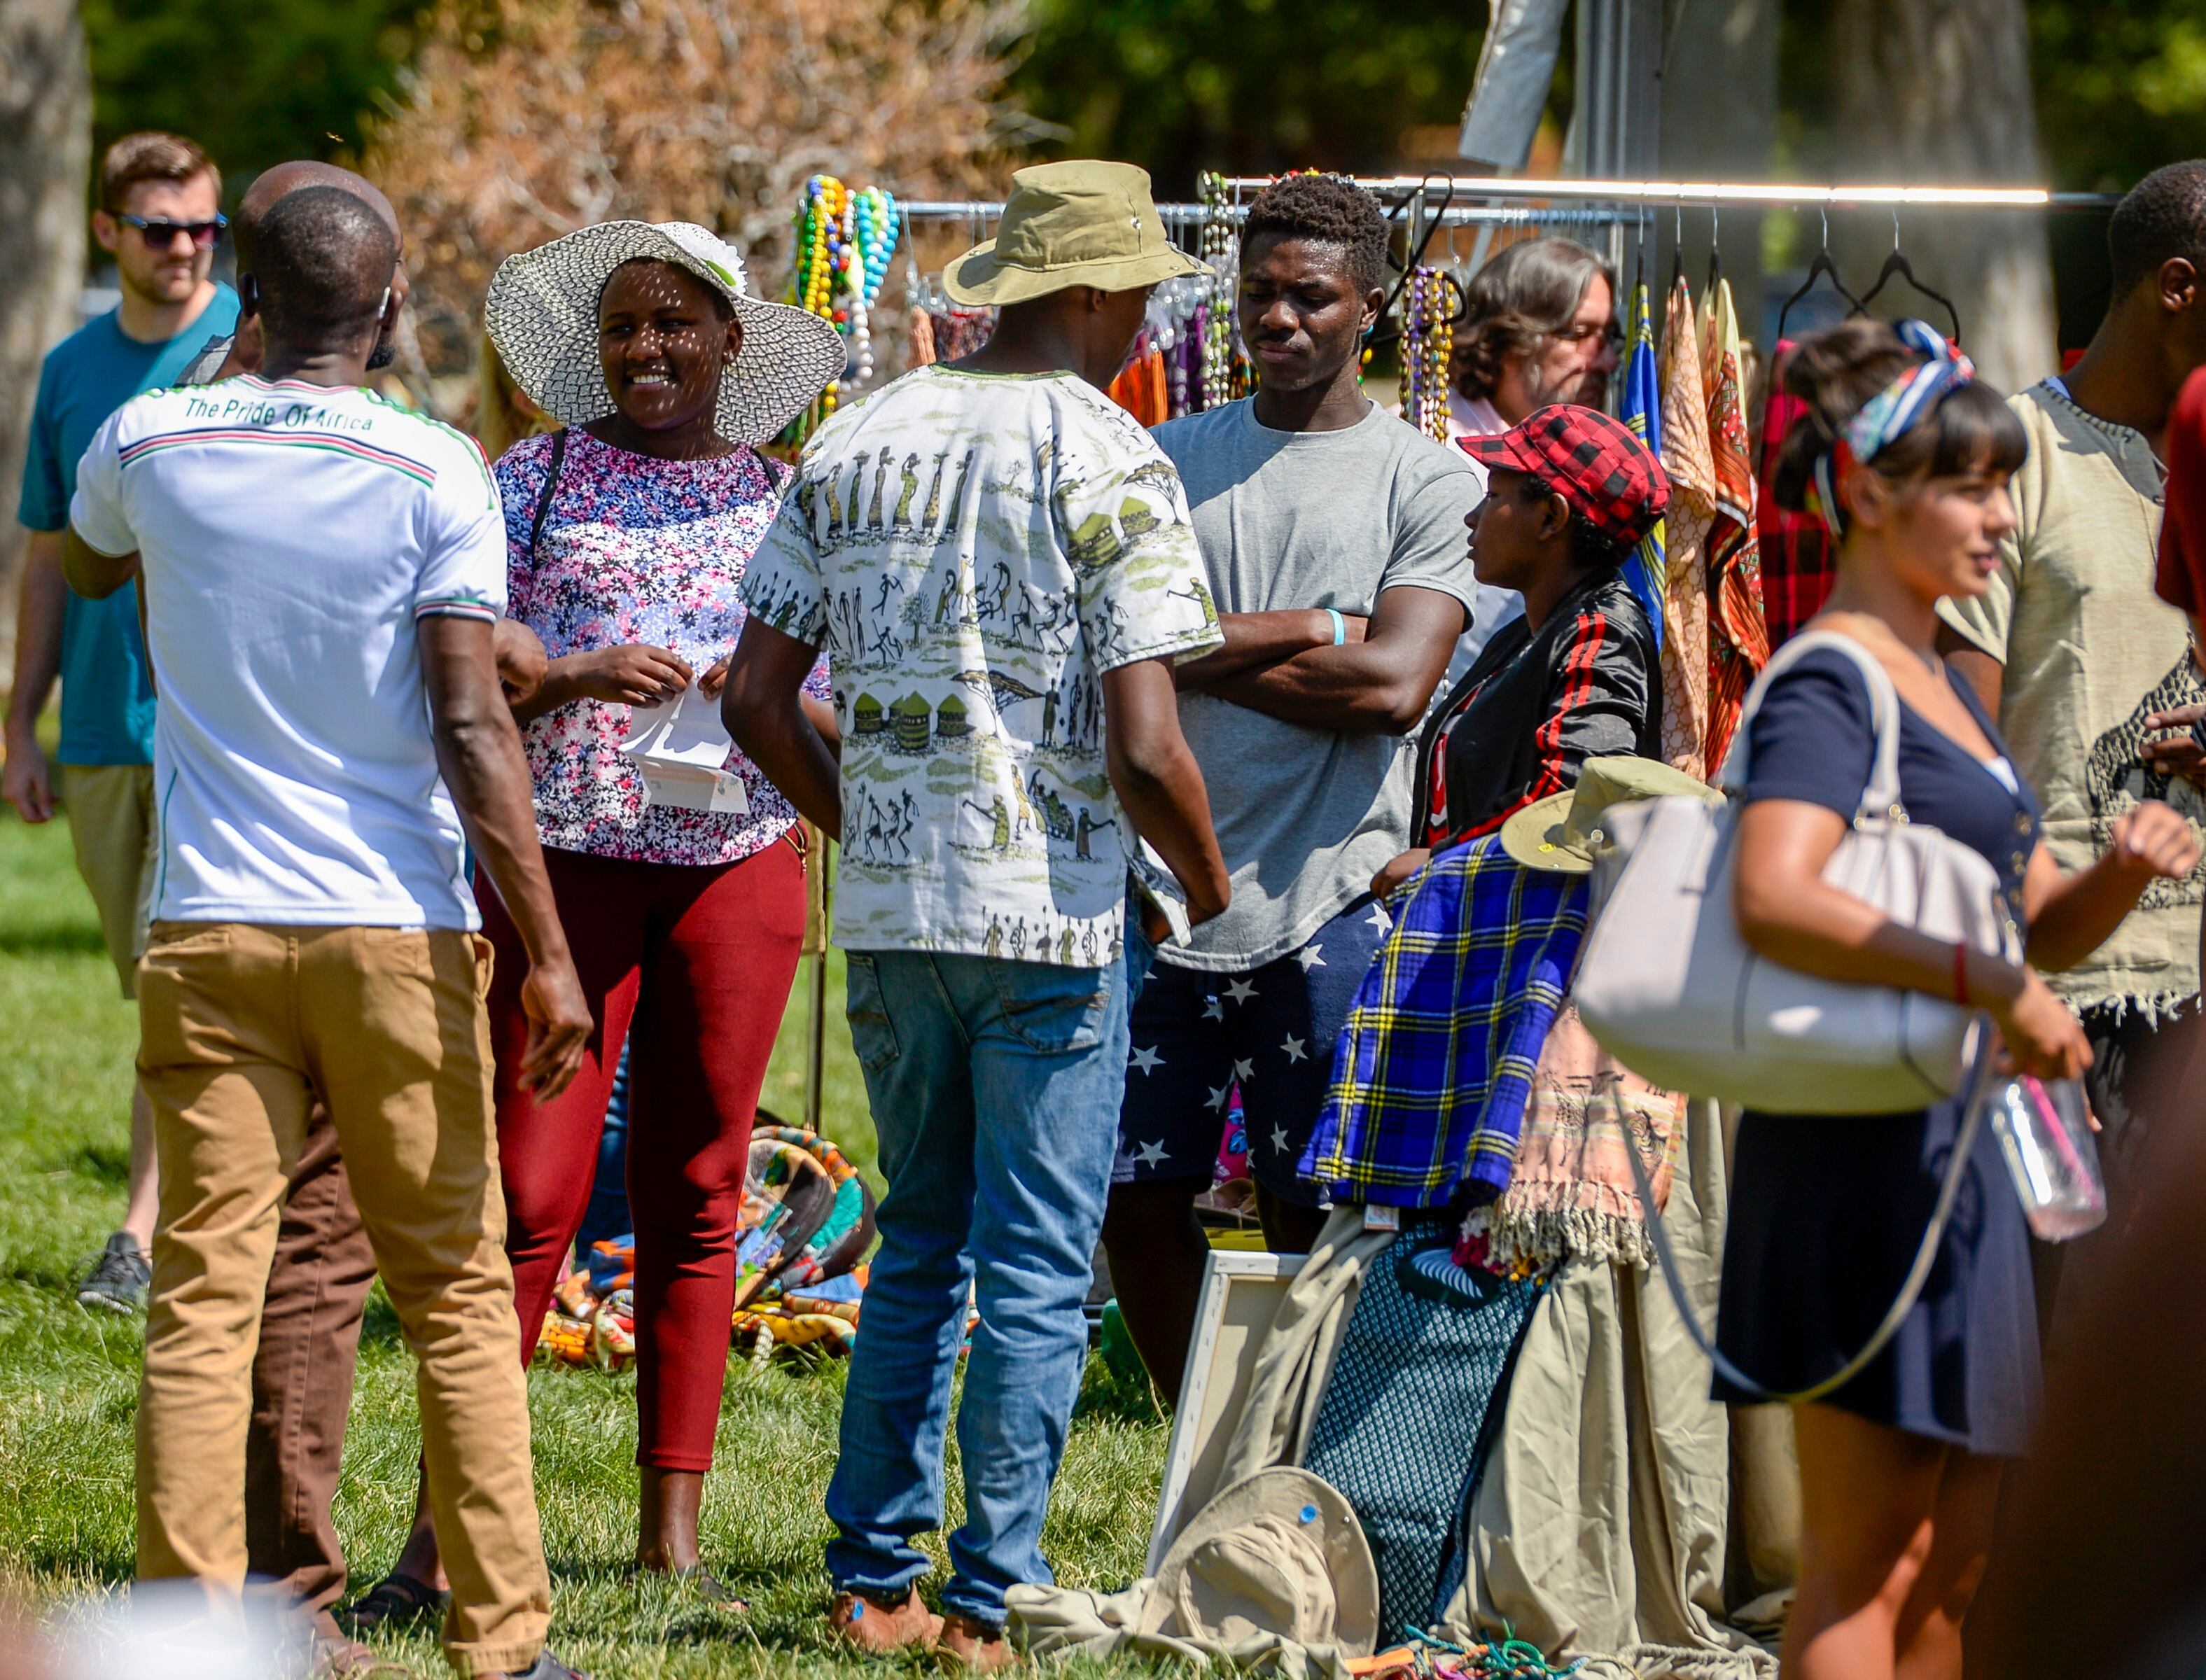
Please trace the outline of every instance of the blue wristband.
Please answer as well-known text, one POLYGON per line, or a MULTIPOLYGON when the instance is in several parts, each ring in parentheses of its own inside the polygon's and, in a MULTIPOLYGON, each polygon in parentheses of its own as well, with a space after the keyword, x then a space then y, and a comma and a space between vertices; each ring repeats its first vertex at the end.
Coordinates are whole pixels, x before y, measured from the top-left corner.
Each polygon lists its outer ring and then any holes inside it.
POLYGON ((1346 626, 1343 615, 1336 609, 1326 608, 1326 611, 1331 622, 1333 629, 1333 646, 1344 646, 1346 639, 1346 626))

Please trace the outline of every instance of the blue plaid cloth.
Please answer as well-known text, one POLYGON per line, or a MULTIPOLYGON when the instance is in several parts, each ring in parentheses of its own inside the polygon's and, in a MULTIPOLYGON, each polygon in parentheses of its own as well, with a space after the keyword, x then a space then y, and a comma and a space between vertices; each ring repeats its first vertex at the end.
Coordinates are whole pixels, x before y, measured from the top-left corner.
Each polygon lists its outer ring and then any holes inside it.
POLYGON ((1584 877, 1522 868, 1505 854, 1495 834, 1437 855, 1395 909, 1395 923, 1366 975, 1341 1033, 1332 1087, 1298 1171, 1340 1201, 1423 1207, 1489 1200, 1507 1187, 1536 1061, 1566 986, 1587 923, 1584 877))

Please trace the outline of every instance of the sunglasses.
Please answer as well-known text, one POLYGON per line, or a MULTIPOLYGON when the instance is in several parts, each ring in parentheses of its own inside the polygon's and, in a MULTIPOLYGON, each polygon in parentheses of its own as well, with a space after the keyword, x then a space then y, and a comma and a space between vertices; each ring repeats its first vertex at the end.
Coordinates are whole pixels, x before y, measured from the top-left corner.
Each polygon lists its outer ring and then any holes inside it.
POLYGON ((164 251, 171 248, 178 233, 187 235, 195 247, 206 250, 217 243, 228 226, 227 217, 218 214, 211 220, 191 222, 146 218, 126 214, 116 216, 116 220, 137 230, 150 250, 164 251))
POLYGON ((1592 324, 1574 324, 1547 331, 1546 336, 1565 343, 1578 343, 1598 336, 1608 348, 1614 349, 1622 346, 1625 336, 1621 327, 1613 321, 1606 325, 1592 324))

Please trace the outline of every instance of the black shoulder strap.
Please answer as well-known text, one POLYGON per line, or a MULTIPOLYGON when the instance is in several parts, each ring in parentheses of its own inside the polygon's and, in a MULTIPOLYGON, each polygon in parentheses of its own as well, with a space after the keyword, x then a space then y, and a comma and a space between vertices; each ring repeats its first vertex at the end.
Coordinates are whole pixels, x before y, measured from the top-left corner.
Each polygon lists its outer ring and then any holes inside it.
POLYGON ((531 560, 534 560, 539 539, 552 503, 568 444, 569 432, 563 426, 554 433, 546 480, 535 509, 529 535, 528 553, 531 560))

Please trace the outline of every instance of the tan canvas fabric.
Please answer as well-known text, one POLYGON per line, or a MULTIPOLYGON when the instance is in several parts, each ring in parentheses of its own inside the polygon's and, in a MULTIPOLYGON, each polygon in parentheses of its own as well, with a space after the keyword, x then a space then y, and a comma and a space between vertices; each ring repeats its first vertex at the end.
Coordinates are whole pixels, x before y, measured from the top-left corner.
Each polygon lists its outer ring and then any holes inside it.
POLYGON ((1255 1356, 1253 1382, 1219 1471, 1217 1486, 1225 1490, 1272 1464, 1301 1464, 1362 1280, 1372 1260, 1394 1240, 1393 1230, 1367 1230, 1362 1207, 1344 1205, 1334 1210, 1278 1309, 1255 1356))
MULTIPOLYGON (((2161 507, 2161 471, 2143 435, 2091 416, 2048 384, 2041 384, 2010 400, 2029 435, 2030 454, 2011 486, 2019 527, 2002 547, 2000 567, 1982 599, 1941 602, 1940 614, 1952 628, 2006 666, 2000 724, 2018 768, 2044 803, 2044 836, 2064 870, 2084 867, 2105 849, 2112 822, 2145 797, 2164 798, 2206 837, 2206 794, 2189 782, 2149 774, 2137 758, 2146 714, 2206 699, 2191 657, 2186 617, 2158 599, 2153 587, 2161 507)), ((2153 1012, 2198 991, 2197 938, 2206 872, 2179 882, 2155 881, 2117 932, 2078 968, 2047 976, 2056 990, 2078 1007, 2126 998, 2153 1012)))
POLYGON ((134 996, 134 967, 146 949, 148 911, 159 850, 151 765, 81 766, 61 765, 59 768, 61 801, 67 814, 76 866, 95 903, 105 944, 126 998, 134 996))
POLYGON ((1051 1586, 1015 1585, 1005 1593, 1007 1627, 1015 1646, 1034 1657, 1078 1655, 1099 1659, 1116 1653, 1136 1653, 1154 1659, 1177 1658, 1195 1669, 1243 1672, 1277 1680, 1350 1680, 1352 1653, 1330 1644, 1305 1646, 1281 1634, 1258 1631, 1234 1639, 1141 1631, 1158 1583, 1146 1577, 1115 1594, 1051 1586))
MULTIPOLYGON (((1250 1387, 1239 1417, 1220 1426, 1231 1431, 1215 1486, 1228 1493, 1264 1469, 1301 1463, 1353 1306, 1369 1265, 1396 1237, 1393 1230, 1366 1229, 1361 1206, 1336 1207, 1281 1302, 1253 1356, 1250 1387)), ((1327 1644, 1307 1646, 1276 1629, 1229 1639, 1176 1631, 1143 1631, 1165 1621, 1151 1601, 1158 1581, 1146 1577, 1112 1595, 1058 1587, 1016 1586, 1006 1594, 1007 1622, 1015 1641, 1034 1655, 1076 1653, 1094 1657, 1124 1649, 1295 1680, 1346 1680, 1348 1659, 1364 1653, 1327 1644)))
MULTIPOLYGON (((1445 1619, 1451 1637, 1510 1626, 1559 1665, 1577 1657, 1617 1656, 1641 1673, 1725 1680, 1773 1680, 1774 1655, 1738 1623, 1731 1608, 1732 1421, 1726 1409, 1708 1399, 1708 1364, 1689 1338, 1661 1278, 1653 1272, 1578 1258, 1562 1266, 1535 1313, 1511 1378, 1501 1431, 1474 1502, 1468 1578, 1445 1619)), ((1683 1153, 1671 1187, 1666 1221, 1688 1296, 1705 1325, 1714 1322, 1726 1192, 1721 1135, 1710 1105, 1688 1105, 1683 1153)))
POLYGON ((157 923, 140 969, 141 1081, 153 1109, 161 1189, 138 1428, 139 1573, 142 1578, 197 1577, 222 1601, 237 1594, 246 1576, 244 1492, 251 1371, 284 1193, 317 1096, 325 1104, 385 1289, 420 1364, 419 1391, 431 1502, 454 1597, 444 1629, 448 1658, 464 1673, 527 1669, 542 1646, 550 1595, 533 1494, 528 1419, 492 1119, 487 1018, 488 941, 458 931, 157 923))

